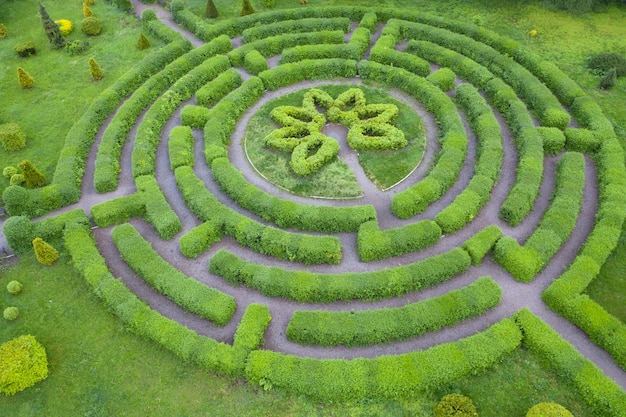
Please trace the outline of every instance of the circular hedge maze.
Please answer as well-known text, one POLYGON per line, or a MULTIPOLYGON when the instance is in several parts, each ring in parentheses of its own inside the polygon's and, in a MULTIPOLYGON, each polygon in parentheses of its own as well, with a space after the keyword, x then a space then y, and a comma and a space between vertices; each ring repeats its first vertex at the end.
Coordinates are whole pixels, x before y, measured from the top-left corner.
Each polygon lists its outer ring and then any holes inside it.
POLYGON ((472 25, 406 10, 353 7, 320 7, 268 12, 209 24, 173 1, 173 18, 203 41, 195 44, 157 19, 152 9, 143 13, 143 25, 151 35, 167 41, 100 96, 70 131, 51 185, 32 191, 10 186, 3 197, 11 217, 5 223, 4 234, 15 252, 29 251, 32 237, 62 238, 76 268, 111 311, 132 330, 175 352, 181 358, 222 374, 244 377, 252 384, 333 401, 367 397, 404 398, 481 371, 522 346, 543 358, 578 388, 583 399, 602 416, 626 416, 626 400, 622 388, 599 369, 623 384, 626 365, 626 327, 584 293, 619 239, 626 206, 624 157, 611 125, 591 98, 552 63, 543 61, 512 40, 472 25), (51 212, 55 214, 34 222, 28 218, 51 212), (569 320, 585 332, 573 331, 569 320))

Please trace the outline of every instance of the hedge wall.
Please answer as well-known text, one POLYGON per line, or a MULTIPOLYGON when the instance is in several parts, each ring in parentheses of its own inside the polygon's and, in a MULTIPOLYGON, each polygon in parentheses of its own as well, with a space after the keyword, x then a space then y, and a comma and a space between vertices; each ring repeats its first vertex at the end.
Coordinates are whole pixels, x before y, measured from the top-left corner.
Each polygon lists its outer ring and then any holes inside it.
POLYGON ((225 96, 241 85, 242 81, 241 73, 233 68, 231 68, 226 71, 218 75, 216 78, 205 85, 196 92, 196 104, 210 108, 225 96))
POLYGON ((259 76, 268 90, 275 90, 283 86, 292 84, 306 79, 311 80, 355 77, 357 73, 357 66, 355 60, 336 58, 326 59, 304 60, 292 63, 284 64, 260 73, 259 76))
POLYGON ((291 34, 307 32, 336 31, 341 31, 345 33, 350 32, 350 19, 346 17, 334 17, 330 18, 304 18, 296 20, 286 20, 268 24, 248 28, 243 31, 243 39, 246 44, 270 37, 273 37, 285 34, 291 34))

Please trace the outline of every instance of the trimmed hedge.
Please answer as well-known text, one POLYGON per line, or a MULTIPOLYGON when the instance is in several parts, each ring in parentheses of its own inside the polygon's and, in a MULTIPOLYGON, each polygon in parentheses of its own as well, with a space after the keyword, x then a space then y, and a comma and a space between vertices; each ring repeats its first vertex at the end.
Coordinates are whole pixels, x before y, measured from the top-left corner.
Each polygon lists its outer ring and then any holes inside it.
POLYGON ((286 336, 291 341, 307 345, 335 346, 339 345, 352 346, 365 346, 412 338, 447 327, 453 326, 464 320, 478 316, 499 304, 501 299, 501 288, 491 277, 481 277, 467 287, 451 291, 440 296, 409 304, 402 307, 353 311, 325 311, 317 310, 295 311, 286 329, 286 336))
POLYGON ((296 20, 290 20, 278 21, 274 23, 251 27, 243 31, 243 39, 246 44, 270 37, 274 37, 284 34, 292 34, 306 32, 334 31, 339 30, 345 33, 350 32, 350 20, 346 17, 334 17, 332 18, 304 18, 296 20))
POLYGON ((603 135, 588 129, 580 128, 566 128, 564 131, 565 138, 564 139, 567 150, 585 153, 590 153, 595 152, 600 148, 603 135))
POLYGON ((426 77, 427 80, 439 88, 444 92, 449 91, 455 88, 456 75, 451 69, 447 68, 440 68, 426 77))
POLYGON ((233 68, 230 68, 205 85, 196 92, 196 104, 210 108, 221 99, 241 85, 242 81, 241 73, 233 68))
MULTIPOLYGON (((338 237, 298 234, 266 226, 243 215, 225 206, 207 189, 202 181, 198 178, 190 167, 183 166, 176 169, 175 174, 178 186, 188 207, 204 222, 210 222, 220 229, 220 235, 229 235, 238 241, 241 245, 246 246, 260 253, 286 260, 300 262, 307 264, 337 264, 342 260, 341 246, 338 237)), ((212 231, 213 236, 218 233, 212 231)))
POLYGON ((148 176, 136 177, 137 193, 130 195, 116 198, 92 206, 91 211, 95 224, 103 228, 114 224, 128 222, 132 216, 143 218, 151 224, 162 239, 169 239, 182 230, 182 225, 178 217, 165 198, 154 177, 148 176))
POLYGON ((144 30, 166 43, 172 43, 177 42, 186 46, 190 49, 194 47, 192 44, 185 36, 166 25, 157 18, 156 13, 153 9, 145 9, 142 14, 142 26, 144 30))
POLYGON ((168 149, 170 162, 170 166, 173 172, 178 166, 194 166, 194 142, 195 142, 192 130, 187 126, 176 126, 170 131, 168 143, 168 149))
POLYGON ((559 161, 557 168, 556 185, 551 204, 545 212, 537 228, 527 240, 524 246, 520 246, 517 241, 509 237, 502 238, 496 244, 494 252, 494 260, 513 275, 515 279, 525 282, 531 281, 540 270, 545 266, 560 247, 569 237, 575 226, 581 207, 585 181, 585 163, 583 155, 579 153, 566 153, 559 161))
MULTIPOLYGON (((541 137, 543 144, 544 154, 549 155, 556 155, 564 149, 566 141, 566 137, 563 131, 556 128, 550 127, 538 127, 537 129, 541 137)), ((574 149, 568 146, 568 150, 572 151, 574 149)))
POLYGON ((229 322, 236 308, 234 298, 185 275, 176 268, 165 261, 161 257, 130 223, 113 227, 112 234, 113 241, 117 247, 123 260, 152 287, 160 293, 165 295, 177 304, 187 311, 214 322, 216 325, 223 326, 229 322))
POLYGON ((122 76, 110 87, 105 90, 89 107, 81 117, 72 127, 66 136, 64 146, 60 153, 52 182, 49 186, 33 190, 27 190, 17 186, 10 186, 5 189, 2 199, 5 204, 5 208, 10 215, 27 215, 31 217, 39 216, 57 208, 77 202, 82 194, 80 190, 85 163, 96 134, 108 116, 115 111, 124 98, 136 89, 153 74, 159 71, 169 63, 189 50, 190 46, 177 43, 173 43, 155 51, 139 62, 122 76))
POLYGON ((378 24, 378 18, 375 12, 368 12, 363 15, 358 26, 366 28, 372 33, 376 31, 378 24))
POLYGON ((6 396, 11 396, 34 385, 48 376, 48 364, 47 355, 44 347, 31 335, 23 335, 0 344, 0 393, 6 396))
POLYGON ((469 239, 463 243, 462 247, 470 256, 472 265, 480 265, 484 257, 488 252, 492 250, 496 243, 502 235, 502 232, 498 226, 494 225, 490 225, 478 232, 469 239))
POLYGON ((268 90, 275 90, 283 86, 292 84, 306 79, 311 80, 342 78, 351 78, 356 76, 357 72, 357 64, 355 60, 336 58, 327 59, 303 60, 297 62, 284 64, 260 73, 259 76, 268 90))
POLYGON ((520 346, 522 335, 514 320, 504 319, 482 332, 458 341, 435 346, 426 350, 391 356, 381 356, 373 359, 359 358, 351 360, 339 359, 315 359, 298 357, 270 351, 255 351, 250 354, 246 367, 246 376, 251 383, 269 389, 275 386, 296 395, 304 395, 327 401, 346 401, 351 399, 381 397, 396 399, 407 398, 428 391, 434 390, 472 373, 477 373, 494 364, 504 356, 520 346))
POLYGON ((330 274, 316 273, 304 270, 290 270, 277 267, 271 267, 246 261, 227 251, 219 250, 211 259, 209 270, 234 285, 242 284, 255 289, 267 296, 291 299, 302 302, 318 302, 325 303, 358 299, 370 301, 403 295, 408 292, 419 290, 447 280, 467 270, 470 265, 469 255, 459 247, 411 264, 375 271, 330 274))
POLYGON ((377 220, 372 220, 364 223, 360 226, 357 237, 357 249, 361 260, 366 262, 384 259, 417 251, 433 245, 439 241, 442 235, 441 229, 435 222, 428 220, 423 220, 392 229, 380 230, 377 220))
POLYGON ((548 325, 525 308, 515 314, 515 319, 522 329, 524 336, 523 344, 532 353, 546 360, 554 371, 568 380, 574 385, 587 405, 593 409, 595 414, 608 417, 616 417, 626 415, 626 393, 613 381, 604 375, 598 367, 587 359, 548 325))
POLYGON ((259 73, 268 69, 268 64, 265 58, 256 50, 252 50, 245 54, 244 63, 244 69, 249 73, 254 75, 258 75, 259 73))
POLYGON ((265 192, 248 182, 240 171, 226 158, 218 158, 213 160, 211 166, 213 177, 222 190, 241 207, 254 213, 266 221, 274 223, 281 228, 293 228, 305 231, 316 231, 325 233, 354 232, 358 230, 362 223, 376 219, 376 211, 372 205, 343 207, 324 206, 300 204, 289 200, 285 200, 265 192))
POLYGON ((371 50, 369 60, 390 66, 402 68, 410 72, 420 76, 425 77, 430 74, 430 63, 419 57, 404 52, 396 51, 395 46, 398 40, 392 35, 387 34, 381 36, 371 50))

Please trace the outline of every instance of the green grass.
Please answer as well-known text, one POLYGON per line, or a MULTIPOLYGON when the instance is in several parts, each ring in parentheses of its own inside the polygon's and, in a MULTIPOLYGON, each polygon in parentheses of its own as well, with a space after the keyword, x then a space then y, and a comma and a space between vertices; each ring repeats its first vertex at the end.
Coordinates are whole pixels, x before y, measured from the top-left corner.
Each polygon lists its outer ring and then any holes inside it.
MULTIPOLYGON (((15 166, 24 159, 29 159, 45 176, 48 182, 52 179, 58 156, 68 131, 92 101, 136 62, 163 44, 153 37, 149 37, 153 47, 141 51, 135 47, 142 26, 138 19, 102 1, 91 6, 95 17, 101 20, 103 28, 99 36, 89 37, 80 30, 82 15, 81 3, 56 0, 45 1, 47 11, 53 20, 68 19, 73 23, 74 29, 66 39, 88 41, 90 46, 83 55, 71 56, 63 50, 51 50, 38 15, 37 1, 0 1, 0 20, 8 27, 9 37, 0 40, 0 89, 3 103, 0 107, 0 123, 17 122, 27 135, 27 146, 21 150, 8 153, 0 146, 0 170, 9 164, 15 166), (14 52, 13 45, 31 40, 36 45, 37 54, 28 58, 21 58, 14 52), (35 80, 33 89, 21 89, 17 80, 17 66, 23 67, 35 80), (104 79, 98 82, 91 81, 88 60, 92 56, 104 70, 104 79)), ((0 177, 0 195, 9 184, 7 179, 0 177)))
MULTIPOLYGON (((298 194, 310 196, 319 196, 335 198, 349 198, 361 196, 362 192, 351 170, 340 158, 336 158, 316 173, 305 177, 301 177, 293 173, 289 165, 291 154, 271 150, 264 146, 263 140, 272 130, 281 127, 271 119, 270 113, 275 107, 283 105, 301 106, 303 97, 308 89, 303 89, 267 103, 250 119, 245 138, 245 144, 248 155, 254 167, 265 177, 274 184, 298 194)), ((361 151, 358 156, 367 176, 380 188, 384 189, 392 186, 407 176, 421 161, 425 148, 425 131, 422 121, 408 105, 392 98, 383 89, 360 86, 365 94, 367 103, 391 103, 397 105, 400 111, 394 125, 404 132, 409 142, 406 147, 397 151, 361 151)), ((338 85, 317 87, 327 92, 334 98, 354 86, 338 85)))

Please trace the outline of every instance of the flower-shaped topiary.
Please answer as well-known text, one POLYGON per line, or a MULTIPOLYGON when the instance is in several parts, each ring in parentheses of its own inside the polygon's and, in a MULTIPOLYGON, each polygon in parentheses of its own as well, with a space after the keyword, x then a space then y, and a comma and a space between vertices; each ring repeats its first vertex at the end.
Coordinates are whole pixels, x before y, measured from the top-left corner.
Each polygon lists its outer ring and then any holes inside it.
POLYGON ((66 19, 59 19, 61 20, 57 20, 54 22, 58 25, 62 35, 65 36, 69 35, 72 32, 73 28, 72 22, 66 19))

